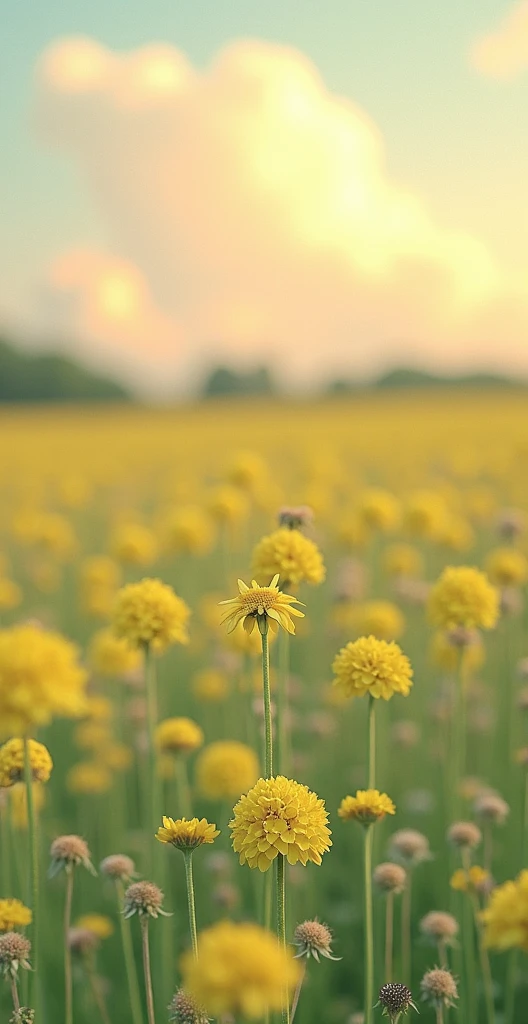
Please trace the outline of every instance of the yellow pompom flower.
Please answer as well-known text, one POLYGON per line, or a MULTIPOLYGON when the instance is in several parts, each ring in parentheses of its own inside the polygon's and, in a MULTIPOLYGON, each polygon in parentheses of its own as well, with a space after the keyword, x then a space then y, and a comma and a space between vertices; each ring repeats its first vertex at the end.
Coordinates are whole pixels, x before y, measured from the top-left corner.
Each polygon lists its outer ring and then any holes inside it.
POLYGON ((499 547, 490 552, 486 560, 486 567, 490 580, 499 587, 520 586, 528 580, 528 560, 522 552, 512 547, 499 547))
POLYGON ((315 585, 323 582, 326 572, 322 556, 316 544, 298 530, 282 527, 268 535, 263 537, 254 549, 252 563, 253 571, 258 579, 267 579, 276 575, 281 579, 282 584, 296 586, 303 581, 315 585))
POLYGON ((0 577, 0 611, 6 611, 11 610, 19 606, 22 601, 22 592, 20 586, 8 577, 0 577))
POLYGON ((158 828, 155 838, 164 844, 170 844, 181 850, 190 851, 203 844, 211 844, 220 833, 215 824, 211 824, 204 818, 200 819, 196 818, 189 819, 183 818, 175 820, 163 815, 163 825, 158 828))
POLYGON ((36 522, 34 540, 43 550, 50 553, 59 561, 66 561, 74 555, 77 547, 77 543, 74 531, 69 520, 59 514, 49 513, 42 513, 36 522))
POLYGON ((405 525, 411 534, 415 536, 433 539, 438 539, 444 525, 447 514, 446 504, 442 495, 435 491, 417 491, 408 498, 405 514, 405 525))
POLYGON ((97 751, 111 740, 112 733, 111 729, 105 721, 89 720, 78 725, 74 732, 74 740, 77 746, 83 750, 92 750, 97 751))
MULTIPOLYGON (((225 673, 218 669, 210 668, 196 673, 192 681, 192 693, 198 700, 209 703, 214 703, 223 701, 228 696, 230 688, 228 680, 225 673)), ((243 631, 244 637, 249 635, 243 631)))
POLYGON ((157 750, 163 753, 188 754, 197 749, 203 744, 204 738, 203 730, 191 719, 184 717, 174 717, 165 720, 158 724, 155 733, 155 742, 157 750))
POLYGON ((112 771, 123 771, 127 769, 132 765, 134 758, 132 749, 125 744, 120 742, 109 742, 98 751, 98 755, 103 765, 112 771))
POLYGON ((358 697, 368 694, 373 697, 388 700, 396 693, 407 696, 412 685, 413 672, 409 660, 396 643, 377 639, 370 635, 349 643, 338 652, 332 666, 335 677, 333 685, 348 698, 358 697))
POLYGON ((247 516, 249 509, 247 498, 239 489, 229 485, 224 485, 217 488, 210 497, 209 504, 209 508, 212 516, 219 523, 228 525, 232 527, 241 523, 247 516))
POLYGON ((354 820, 366 826, 383 819, 387 814, 394 815, 396 810, 393 802, 386 793, 381 793, 375 789, 357 790, 355 797, 348 795, 342 800, 338 810, 339 817, 345 820, 354 820))
POLYGON ((215 531, 211 519, 200 506, 189 505, 165 513, 161 519, 160 531, 164 548, 170 552, 204 555, 211 551, 215 540, 215 531))
POLYGON ((110 937, 114 931, 114 927, 112 921, 107 916, 95 913, 91 913, 80 916, 75 922, 75 928, 86 930, 91 932, 101 940, 110 937))
MULTIPOLYGON (((24 781, 24 743, 22 739, 14 738, 5 743, 0 749, 0 787, 9 787, 18 782, 24 781)), ((42 743, 29 739, 29 757, 33 782, 45 783, 49 780, 53 767, 53 762, 47 749, 42 743)))
POLYGON ((405 617, 399 608, 391 602, 382 600, 365 602, 356 609, 356 622, 358 632, 362 635, 371 635, 380 640, 397 640, 405 630, 405 617))
POLYGON ((337 539, 341 547, 348 551, 354 551, 365 546, 368 539, 368 531, 365 524, 357 514, 348 514, 339 521, 337 528, 337 539))
POLYGON ((175 594, 172 588, 158 579, 145 578, 139 582, 126 585, 118 592, 113 617, 113 628, 116 635, 127 640, 133 646, 145 646, 151 644, 163 649, 174 643, 188 644, 188 622, 190 615, 190 610, 185 602, 175 594))
POLYGON ((255 783, 259 776, 259 764, 257 756, 252 748, 238 741, 218 741, 208 744, 197 758, 196 770, 198 787, 203 796, 209 799, 231 799, 246 791, 255 783))
POLYGON ((399 502, 390 492, 376 488, 365 490, 360 498, 358 511, 362 521, 368 528, 385 532, 390 532, 396 529, 399 523, 401 514, 399 502))
POLYGON ((304 866, 310 861, 318 865, 322 863, 322 856, 331 846, 328 817, 323 800, 319 798, 304 785, 281 776, 268 779, 259 779, 255 786, 237 802, 234 808, 234 817, 230 824, 233 848, 239 855, 240 863, 263 872, 267 871, 276 857, 282 853, 292 865, 299 862, 304 866))
POLYGON ((139 523, 121 523, 116 529, 111 541, 111 551, 114 558, 122 564, 146 567, 154 562, 158 555, 158 544, 155 536, 150 529, 139 523))
POLYGON ((519 948, 528 953, 528 870, 523 870, 515 881, 508 881, 494 889, 491 894, 488 906, 481 914, 481 919, 484 925, 484 941, 486 946, 501 951, 513 948, 519 948))
POLYGON ((429 595, 429 615, 433 624, 445 629, 449 629, 458 627, 491 629, 495 626, 499 612, 499 600, 497 591, 490 583, 486 575, 476 568, 464 566, 458 567, 450 567, 445 568, 429 595))
POLYGON ((23 928, 32 923, 32 911, 19 900, 12 898, 4 898, 0 900, 0 932, 12 931, 16 928, 23 928))
POLYGON ((89 794, 98 795, 108 792, 112 784, 112 775, 108 768, 104 764, 99 761, 87 761, 83 762, 79 762, 71 767, 67 773, 66 780, 67 787, 70 792, 78 794, 89 794))
POLYGON ((34 727, 46 724, 55 717, 79 717, 85 709, 85 691, 86 673, 79 665, 77 648, 59 634, 46 631, 31 623, 0 630, 0 734, 9 735, 25 734, 34 727))
POLYGON ((473 865, 467 871, 462 868, 455 871, 451 877, 450 881, 450 885, 453 890, 465 892, 473 891, 476 892, 482 891, 491 881, 491 877, 488 871, 477 865, 473 865))
POLYGON ((223 619, 223 624, 227 625, 228 632, 232 632, 241 621, 248 634, 252 632, 256 622, 261 633, 267 632, 268 624, 274 633, 280 626, 290 633, 295 634, 295 626, 291 616, 304 617, 304 613, 293 607, 293 603, 299 603, 295 597, 282 593, 278 588, 279 575, 275 574, 269 586, 260 587, 256 581, 252 581, 250 588, 242 580, 238 580, 239 595, 235 598, 220 602, 231 607, 223 619))
POLYGON ((95 633, 90 642, 88 653, 88 660, 91 668, 98 675, 104 677, 121 677, 137 670, 141 664, 141 656, 139 651, 131 647, 124 639, 117 637, 110 628, 103 628, 95 633))
POLYGON ((445 547, 453 551, 462 552, 470 550, 474 546, 475 540, 474 532, 469 521, 461 516, 459 516, 449 514, 446 518, 438 537, 439 542, 445 547))
POLYGON ((81 587, 92 588, 105 588, 109 590, 117 590, 120 584, 121 578, 121 569, 115 560, 105 555, 95 555, 87 558, 82 562, 80 570, 80 579, 81 587))
POLYGON ((180 960, 184 990, 210 1015, 220 1018, 224 1015, 232 1015, 237 1019, 263 1019, 268 1009, 273 1011, 282 1009, 284 993, 292 994, 300 975, 300 967, 290 951, 283 948, 273 934, 254 924, 223 921, 210 927, 199 934, 197 959, 189 950, 180 960))
POLYGON ((388 546, 383 553, 382 560, 385 571, 389 576, 413 578, 419 578, 423 572, 423 559, 421 554, 418 549, 409 544, 399 543, 395 543, 388 546))
POLYGON ((227 473, 229 482, 252 493, 257 486, 266 479, 268 472, 266 464, 262 458, 258 453, 251 451, 242 451, 235 454, 229 467, 227 473))

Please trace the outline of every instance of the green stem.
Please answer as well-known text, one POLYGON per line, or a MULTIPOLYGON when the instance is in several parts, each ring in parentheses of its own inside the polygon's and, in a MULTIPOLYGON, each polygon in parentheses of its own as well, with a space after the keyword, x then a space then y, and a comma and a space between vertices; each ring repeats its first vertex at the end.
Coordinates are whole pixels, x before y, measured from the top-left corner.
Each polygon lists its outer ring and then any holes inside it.
POLYGON ((196 922, 195 901, 193 877, 192 850, 183 852, 185 867, 187 894, 189 922, 193 955, 196 959, 198 955, 197 927, 196 922))
POLYGON ((269 644, 267 631, 261 634, 262 648, 262 665, 264 708, 265 732, 265 777, 270 779, 273 775, 273 747, 272 724, 270 683, 269 674, 269 644))
POLYGON ((293 1024, 301 992, 302 987, 306 972, 306 962, 303 960, 301 964, 301 970, 295 991, 291 1007, 290 1024, 293 1024))
POLYGON ((124 897, 124 884, 119 878, 116 882, 116 889, 118 900, 119 916, 121 936, 129 994, 132 1020, 132 1024, 143 1024, 143 1016, 142 1012, 139 986, 135 962, 130 924, 129 919, 125 918, 122 912, 124 897))
POLYGON ((518 949, 512 949, 509 955, 509 959, 506 984, 504 1018, 504 1024, 513 1024, 514 1020, 516 984, 517 977, 518 953, 518 949))
POLYGON ((96 973, 94 960, 93 957, 88 956, 85 961, 85 967, 93 997, 99 1011, 103 1024, 111 1024, 110 1018, 103 994, 99 978, 96 973))
POLYGON ((288 688, 290 655, 289 634, 286 630, 282 630, 278 639, 279 651, 279 667, 277 713, 277 728, 276 761, 278 774, 288 775, 289 749, 288 722, 288 688))
POLYGON ((522 818, 521 856, 521 863, 523 866, 526 862, 526 857, 528 850, 528 771, 525 771, 524 786, 524 794, 522 818))
POLYGON ((454 747, 452 754, 453 776, 451 789, 452 811, 451 817, 454 822, 461 812, 461 796, 460 787, 461 781, 465 774, 466 760, 466 689, 464 648, 462 648, 460 654, 457 677, 456 696, 456 702, 453 733, 454 747))
POLYGON ((364 1012, 365 1024, 371 1024, 372 1018, 374 982, 374 959, 373 926, 372 877, 372 860, 373 826, 369 825, 365 828, 364 845, 365 930, 365 1007, 364 1012))
POLYGON ((410 985, 411 971, 411 924, 412 902, 412 868, 408 869, 406 883, 402 896, 401 917, 401 949, 402 971, 402 979, 404 984, 410 985))
MULTIPOLYGON (((278 854, 276 864, 277 862, 277 930, 279 941, 283 949, 286 950, 286 906, 285 883, 285 858, 283 854, 278 854)), ((290 1016, 289 999, 286 991, 283 995, 283 1005, 281 1017, 282 1024, 290 1024, 290 1016)))
POLYGON ((64 972, 65 994, 65 1024, 72 1024, 73 1016, 72 962, 69 935, 71 924, 71 916, 73 892, 74 874, 74 865, 70 864, 67 868, 66 873, 66 889, 64 911, 63 931, 64 937, 64 972))
POLYGON ((439 965, 442 969, 446 970, 450 969, 448 967, 447 948, 446 943, 444 939, 440 939, 438 943, 438 947, 439 965))
POLYGON ((148 1024, 156 1024, 155 1019, 154 1005, 150 964, 150 954, 148 932, 149 914, 142 914, 140 918, 142 943, 142 953, 144 974, 146 995, 147 1013, 148 1024))
POLYGON ((443 1024, 444 1020, 443 1008, 441 1003, 437 1003, 436 1008, 436 1024, 443 1024))
POLYGON ((147 820, 143 823, 147 830, 147 863, 151 874, 154 844, 152 840, 160 821, 160 790, 157 772, 157 765, 155 741, 155 733, 158 715, 157 706, 157 689, 154 659, 150 645, 146 644, 144 648, 145 666, 145 681, 147 708, 148 749, 149 769, 149 807, 147 811, 147 820))
POLYGON ((188 777, 186 759, 182 754, 176 757, 175 767, 176 773, 176 786, 178 805, 178 817, 184 817, 188 819, 192 818, 192 810, 191 795, 188 777))
POLYGON ((37 973, 39 962, 39 877, 37 825, 33 793, 33 783, 30 759, 29 737, 25 736, 24 741, 24 771, 27 800, 31 884, 32 902, 32 961, 33 969, 29 977, 29 1002, 35 1009, 37 1018, 39 1018, 39 979, 37 973))
POLYGON ((18 996, 16 977, 11 975, 11 992, 15 1013, 20 1010, 20 1004, 18 996))
POLYGON ((375 708, 376 702, 372 695, 369 695, 368 716, 368 789, 374 789, 376 785, 376 733, 375 708))
POLYGON ((386 899, 385 932, 385 983, 392 981, 393 947, 394 913, 394 892, 388 892, 386 899))
POLYGON ((482 974, 488 1024, 495 1024, 495 1013, 493 991, 493 984, 488 953, 484 943, 483 931, 480 921, 480 909, 477 897, 473 893, 472 898, 472 904, 475 927, 477 934, 479 957, 481 970, 482 974))

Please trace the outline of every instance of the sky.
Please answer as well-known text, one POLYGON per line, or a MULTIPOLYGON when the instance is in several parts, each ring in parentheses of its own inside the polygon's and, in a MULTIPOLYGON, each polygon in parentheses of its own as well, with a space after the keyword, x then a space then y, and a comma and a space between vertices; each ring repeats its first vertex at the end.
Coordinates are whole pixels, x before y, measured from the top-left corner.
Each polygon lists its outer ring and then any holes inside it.
POLYGON ((110 372, 146 395, 171 395, 192 386, 212 363, 248 368, 267 363, 290 387, 306 390, 338 375, 367 377, 393 365, 409 364, 451 372, 477 367, 528 376, 528 131, 528 0, 446 0, 442 3, 380 0, 216 0, 47 1, 20 0, 5 11, 0 93, 0 214, 3 236, 0 258, 0 323, 21 345, 55 345, 89 365, 110 372))

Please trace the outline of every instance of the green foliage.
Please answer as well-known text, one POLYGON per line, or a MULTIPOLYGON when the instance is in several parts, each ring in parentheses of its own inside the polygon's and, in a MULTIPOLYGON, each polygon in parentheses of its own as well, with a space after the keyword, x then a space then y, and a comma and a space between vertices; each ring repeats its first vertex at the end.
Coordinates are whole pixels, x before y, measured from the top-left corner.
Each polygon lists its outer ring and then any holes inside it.
POLYGON ((121 386, 110 380, 91 373, 65 357, 54 353, 32 354, 15 349, 4 340, 0 340, 0 402, 7 403, 18 402, 121 401, 127 400, 129 396, 121 386))

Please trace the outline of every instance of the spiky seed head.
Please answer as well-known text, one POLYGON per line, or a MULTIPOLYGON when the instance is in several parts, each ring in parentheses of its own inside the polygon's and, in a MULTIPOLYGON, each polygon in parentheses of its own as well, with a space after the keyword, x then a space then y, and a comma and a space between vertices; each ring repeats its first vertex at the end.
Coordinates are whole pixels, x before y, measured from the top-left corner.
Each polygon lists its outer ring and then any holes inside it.
POLYGON ((294 943, 298 948, 297 958, 304 957, 308 958, 311 956, 318 962, 320 956, 334 960, 341 959, 332 956, 331 950, 332 934, 328 926, 315 919, 305 921, 296 927, 294 935, 294 943))
POLYGON ((128 881, 134 877, 135 873, 135 865, 133 860, 125 854, 110 855, 101 861, 100 868, 101 873, 112 879, 117 880, 128 881))
POLYGON ((444 969, 436 968, 426 972, 421 981, 421 989, 422 999, 429 1002, 437 1008, 442 1007, 452 1007, 458 997, 457 983, 450 971, 444 969))
POLYGON ((176 991, 168 1008, 170 1021, 176 1024, 208 1024, 209 1019, 201 1008, 197 1007, 193 1000, 181 989, 176 991))
POLYGON ((373 873, 373 880, 375 885, 383 892, 397 894, 402 892, 405 887, 407 875, 405 870, 401 865, 391 862, 385 862, 376 866, 373 873))
POLYGON ((457 847, 474 849, 480 844, 482 837, 480 829, 472 822, 459 821, 450 826, 447 833, 448 841, 457 847))
POLYGON ((136 913, 140 916, 148 915, 156 919, 159 915, 168 916, 161 908, 164 896, 163 892, 154 883, 147 881, 142 881, 131 884, 125 891, 123 912, 126 919, 136 913))
POLYGON ((413 1001, 411 991, 405 984, 397 982, 391 982, 383 985, 379 992, 379 998, 378 1005, 383 1006, 383 1015, 389 1017, 391 1022, 395 1022, 399 1015, 407 1012, 409 1008, 417 1009, 413 1001))

